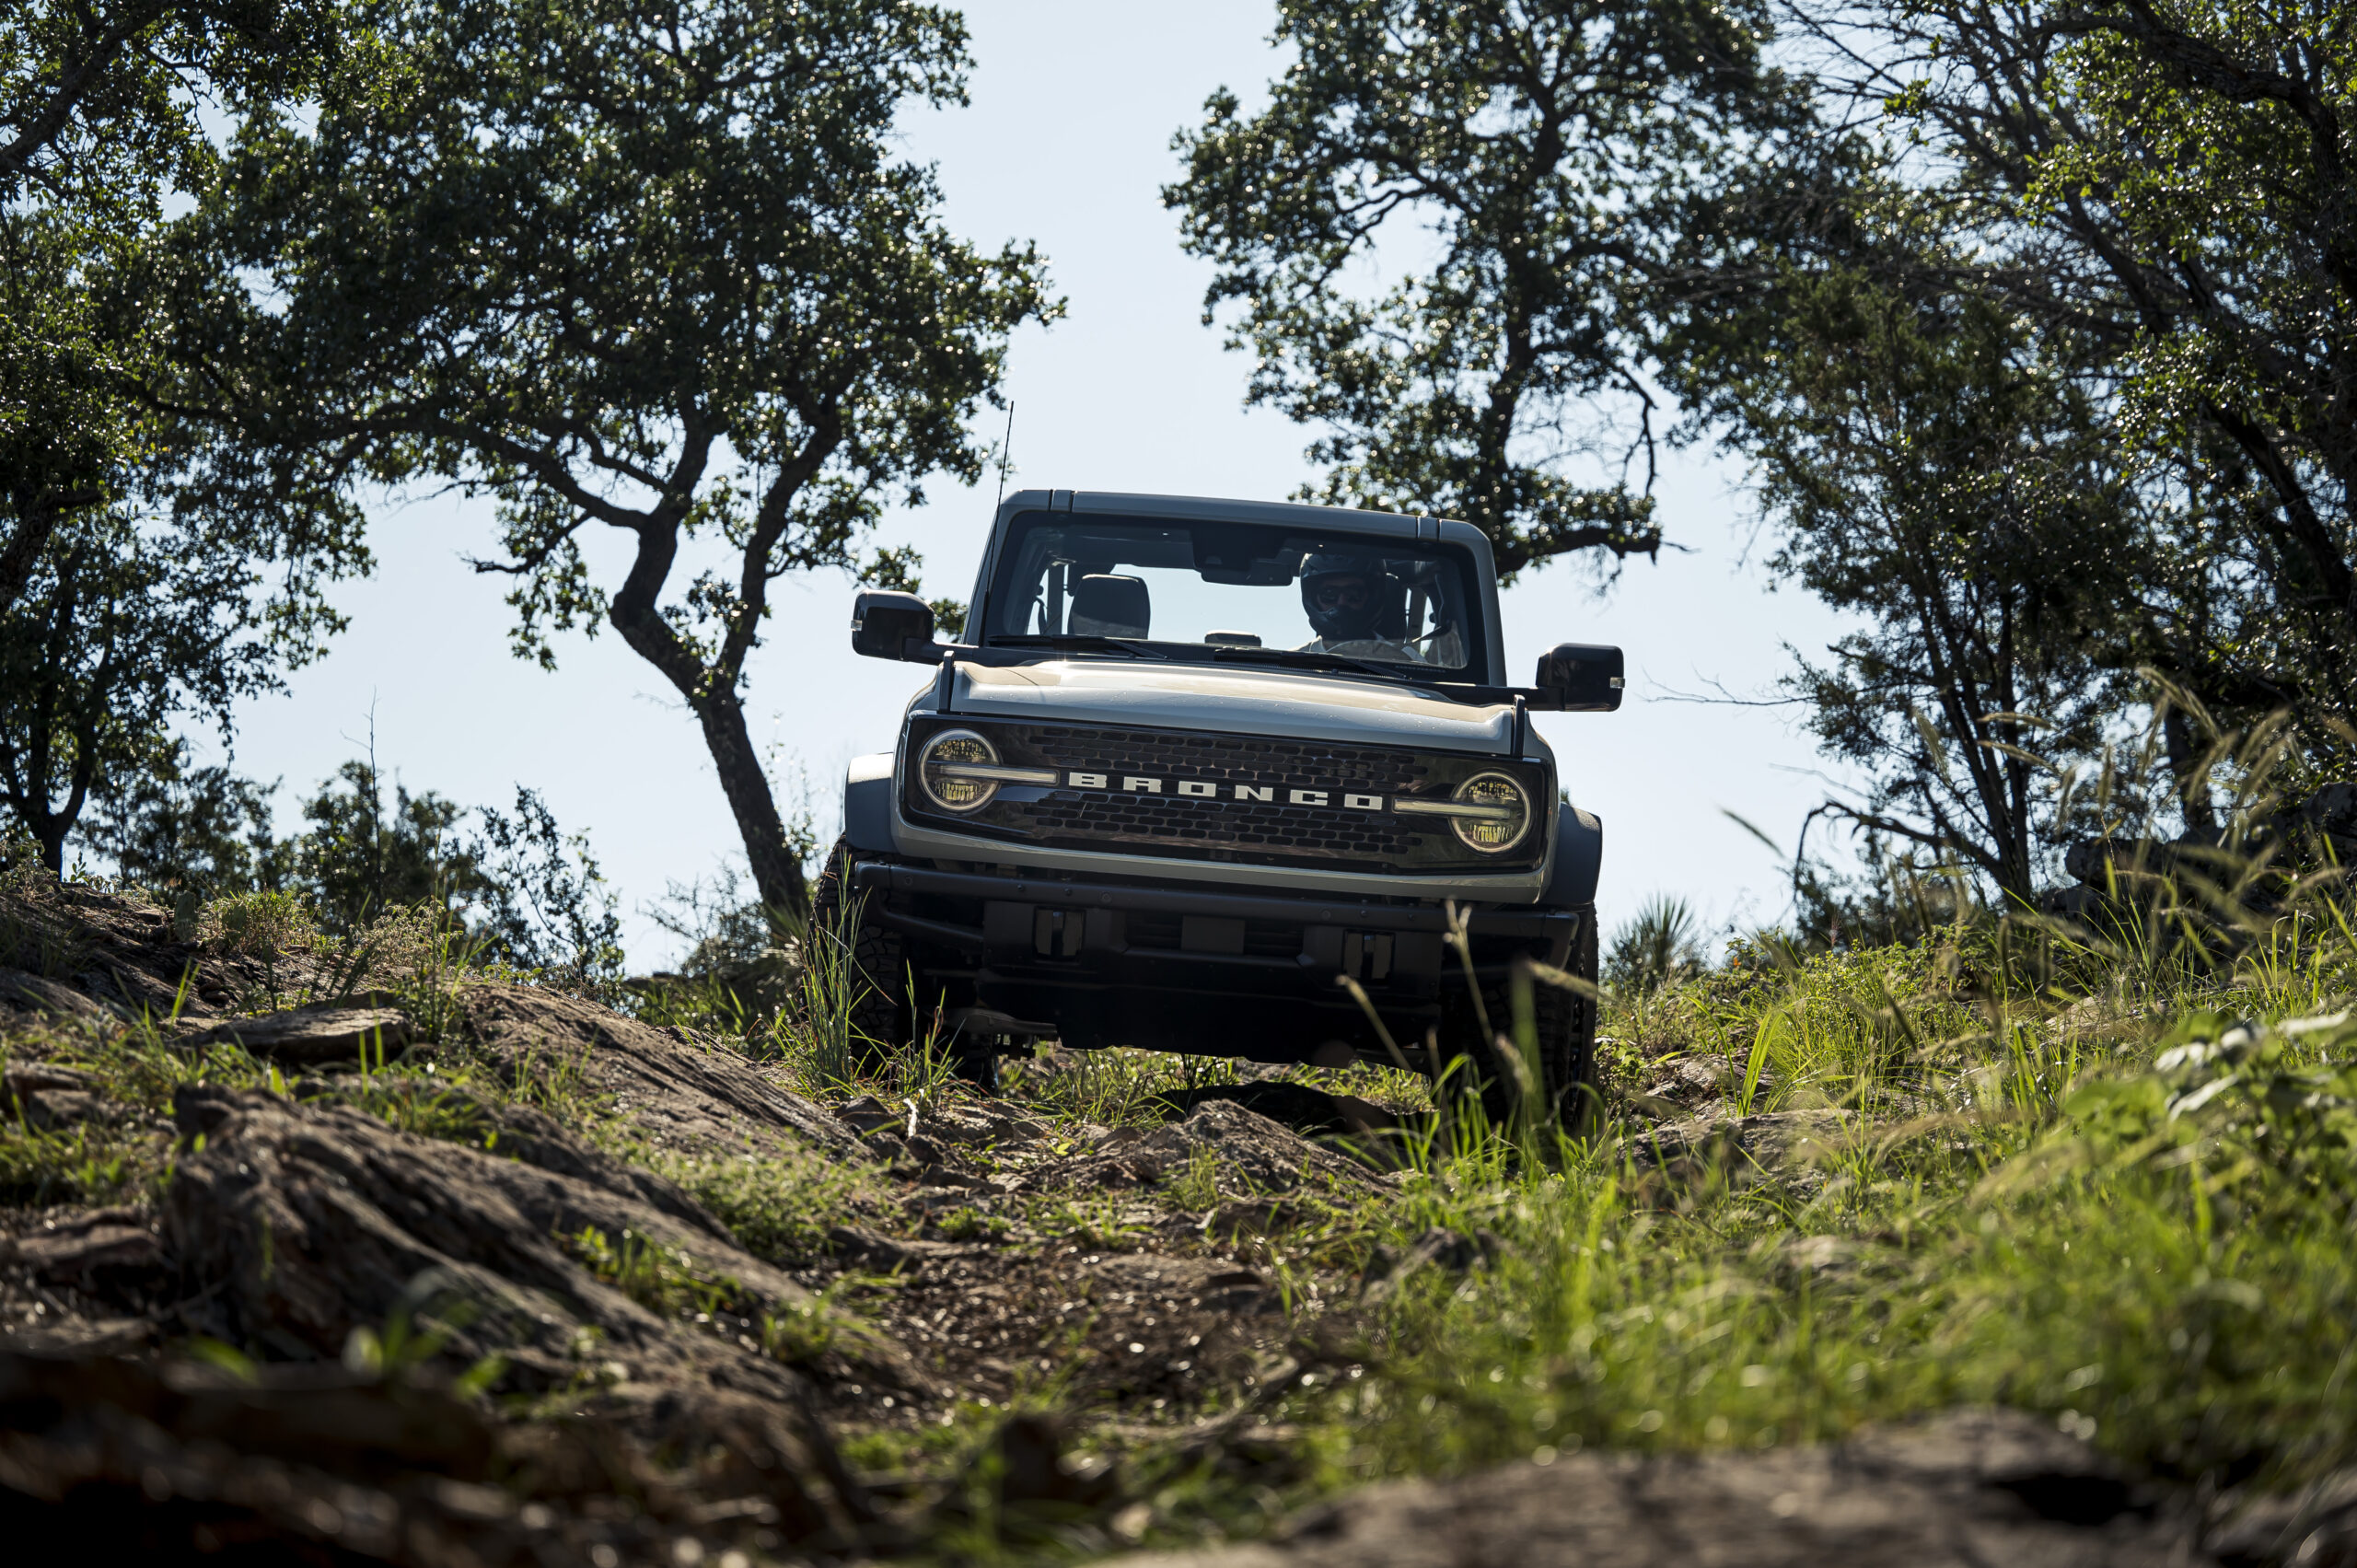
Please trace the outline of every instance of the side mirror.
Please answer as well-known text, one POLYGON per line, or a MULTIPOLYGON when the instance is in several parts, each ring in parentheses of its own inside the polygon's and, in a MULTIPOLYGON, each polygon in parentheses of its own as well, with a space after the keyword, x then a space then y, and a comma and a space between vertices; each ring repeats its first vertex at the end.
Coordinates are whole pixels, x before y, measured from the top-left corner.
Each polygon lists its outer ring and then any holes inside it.
POLYGON ((934 643, 935 619, 931 607, 911 593, 887 590, 864 590, 857 595, 852 625, 853 652, 861 656, 912 662, 940 663, 942 650, 934 643))
POLYGON ((1535 683, 1543 698, 1532 706, 1569 712, 1612 712, 1620 706, 1624 687, 1623 650, 1615 645, 1562 644, 1539 657, 1535 683))

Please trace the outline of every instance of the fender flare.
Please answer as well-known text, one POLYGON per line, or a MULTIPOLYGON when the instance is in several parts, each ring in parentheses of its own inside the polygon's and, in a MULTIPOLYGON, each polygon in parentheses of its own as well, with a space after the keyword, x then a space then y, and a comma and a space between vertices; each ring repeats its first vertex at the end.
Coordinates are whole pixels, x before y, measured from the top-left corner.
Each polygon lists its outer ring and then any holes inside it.
POLYGON ((1540 901, 1548 907, 1562 909, 1593 903, 1599 884, 1603 842, 1601 821, 1599 817, 1564 802, 1557 808, 1557 845, 1553 862, 1540 901))
POLYGON ((893 833, 893 797, 894 753, 887 751, 853 758, 847 771, 843 801, 843 837, 853 849, 889 854, 895 848, 893 833))

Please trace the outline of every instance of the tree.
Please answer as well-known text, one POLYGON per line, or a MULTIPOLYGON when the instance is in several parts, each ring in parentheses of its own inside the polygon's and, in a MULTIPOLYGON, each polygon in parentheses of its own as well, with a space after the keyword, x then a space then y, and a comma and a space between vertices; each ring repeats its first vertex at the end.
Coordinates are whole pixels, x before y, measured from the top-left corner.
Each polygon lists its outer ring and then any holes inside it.
POLYGON ((2215 593, 2182 609, 2154 642, 2170 678, 2220 713, 2289 706, 2315 748, 2337 749, 2336 728, 2357 717, 2357 530, 2349 507, 2357 472, 2357 425, 2348 412, 2357 358, 2357 32, 2347 6, 2262 0, 2180 7, 2140 0, 1996 5, 1984 0, 1933 0, 1906 8, 1859 7, 1823 19, 1821 36, 1844 38, 1852 99, 1884 105, 1931 157, 1926 169, 1979 249, 1973 271, 2030 320, 2096 344, 2105 355, 2126 451, 2166 477, 2180 505, 2200 516, 2218 568, 2200 580, 2215 593))
POLYGON ((1054 312, 1029 248, 981 255, 942 227, 933 171, 888 156, 903 103, 962 100, 962 27, 948 12, 884 0, 598 0, 561 6, 543 0, 419 1, 378 13, 399 66, 388 76, 346 74, 326 87, 314 122, 255 123, 199 224, 211 254, 254 270, 267 286, 215 319, 203 353, 210 408, 258 450, 327 452, 355 482, 439 476, 494 501, 504 532, 479 569, 514 575, 517 649, 553 666, 552 633, 605 621, 661 675, 698 720, 764 902, 786 910, 804 902, 804 881, 743 716, 744 674, 780 575, 820 565, 858 566, 876 581, 904 581, 912 557, 855 552, 889 494, 918 503, 926 475, 977 479, 981 457, 965 424, 995 387, 1010 330, 1054 312), (577 540, 595 525, 629 538, 634 555, 619 586, 594 584, 577 540), (682 583, 685 553, 717 544, 728 563, 682 583))
POLYGON ((308 826, 292 844, 295 884, 308 896, 324 928, 338 935, 356 934, 388 912, 422 906, 447 913, 485 892, 481 849, 459 830, 465 808, 432 791, 414 794, 395 780, 390 812, 384 799, 386 779, 372 757, 346 761, 301 807, 308 826))
POLYGON ((273 837, 271 798, 277 787, 240 777, 226 766, 191 767, 185 745, 177 745, 158 767, 132 774, 127 785, 105 798, 81 837, 124 877, 153 889, 181 889, 204 900, 259 891, 298 893, 323 930, 337 936, 364 937, 384 920, 423 912, 433 929, 470 939, 487 958, 576 982, 598 986, 620 977, 623 957, 616 904, 584 833, 564 833, 538 793, 518 785, 513 817, 491 807, 467 808, 433 791, 413 792, 385 776, 372 755, 343 763, 300 807, 308 827, 285 841, 273 837))
POLYGON ((1672 895, 1656 895, 1641 905, 1636 914, 1615 933, 1603 957, 1601 979, 1608 992, 1622 998, 1641 996, 1699 975, 1710 966, 1692 906, 1672 895))
POLYGON ((0 609, 24 593, 52 532, 64 518, 120 503, 159 437, 136 389, 151 377, 155 322, 140 301, 108 285, 151 238, 167 195, 201 185, 214 159, 199 117, 206 108, 238 112, 275 98, 298 98, 336 45, 340 7, 331 0, 19 0, 0 13, 0 609))
POLYGON ((1866 773, 1866 800, 1834 807, 1874 836, 1964 863, 2004 896, 2026 901, 2072 814, 2088 804, 2073 770, 2099 766, 2111 718, 2124 703, 2119 651, 2133 638, 2141 563, 2151 554, 2136 494, 2099 416, 2065 363, 1995 302, 1923 265, 1902 289, 1898 265, 1794 274, 1760 315, 1761 346, 1749 375, 1721 384, 1714 403, 1755 463, 1763 511, 1781 529, 1772 568, 1868 622, 1785 680, 1826 749, 1866 773))
POLYGON ((1761 56, 1765 6, 1661 0, 1282 0, 1275 41, 1296 53, 1264 112, 1248 117, 1232 91, 1212 97, 1202 127, 1177 138, 1188 172, 1164 197, 1181 212, 1186 247, 1219 267, 1206 297, 1206 323, 1231 302, 1243 308, 1229 345, 1258 356, 1249 398, 1328 430, 1309 454, 1331 470, 1319 494, 1334 501, 1462 517, 1485 528, 1504 575, 1575 550, 1652 553, 1661 543, 1650 500, 1658 411, 1647 380, 1650 358, 1691 267, 1692 235, 1710 226, 1728 173, 1806 115, 1761 56), (1411 247, 1422 226, 1438 255, 1372 300, 1341 286, 1376 259, 1377 241, 1411 247), (1583 487, 1567 470, 1605 451, 1607 421, 1620 424, 1620 482, 1583 487), (1642 455, 1645 479, 1632 488, 1627 470, 1642 455))
POLYGON ((484 830, 475 855, 485 870, 478 928, 503 958, 517 967, 551 972, 583 985, 607 984, 621 979, 623 958, 620 919, 586 833, 564 834, 538 793, 518 785, 513 819, 489 807, 480 810, 484 830))
POLYGON ((242 777, 224 764, 194 766, 184 740, 147 767, 129 770, 95 792, 94 810, 80 821, 80 841, 126 880, 150 888, 181 889, 202 899, 251 890, 282 890, 292 879, 294 845, 274 838, 272 797, 278 787, 242 777))
POLYGON ((237 533, 133 517, 113 510, 75 516, 60 525, 39 557, 26 595, 0 612, 0 799, 37 842, 52 871, 64 869, 64 847, 95 793, 122 788, 129 774, 172 764, 178 752, 168 727, 182 713, 210 719, 226 737, 237 699, 278 687, 280 661, 306 658, 336 619, 316 597, 316 577, 295 572, 268 595, 237 533))

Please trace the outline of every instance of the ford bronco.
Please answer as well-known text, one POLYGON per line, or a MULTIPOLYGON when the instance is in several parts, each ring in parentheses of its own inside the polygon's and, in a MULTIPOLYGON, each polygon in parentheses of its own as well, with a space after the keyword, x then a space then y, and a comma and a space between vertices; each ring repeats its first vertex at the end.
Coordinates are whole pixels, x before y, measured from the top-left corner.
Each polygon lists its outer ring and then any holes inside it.
POLYGON ((933 610, 905 592, 860 592, 852 630, 856 653, 936 667, 907 706, 894 749, 853 761, 845 785, 842 834, 813 890, 813 925, 846 949, 856 1030, 882 1049, 930 1035, 949 1044, 962 1073, 993 1082, 996 1054, 1042 1040, 1330 1066, 1359 1059, 1436 1074, 1465 1059, 1494 1097, 1538 1078, 1558 1101, 1591 1081, 1601 825, 1562 793, 1554 755, 1528 721, 1531 711, 1612 711, 1622 694, 1620 649, 1564 644, 1541 658, 1533 687, 1507 684, 1492 550, 1480 529, 1462 522, 1315 506, 1035 489, 1001 504, 960 634, 936 643, 933 610))

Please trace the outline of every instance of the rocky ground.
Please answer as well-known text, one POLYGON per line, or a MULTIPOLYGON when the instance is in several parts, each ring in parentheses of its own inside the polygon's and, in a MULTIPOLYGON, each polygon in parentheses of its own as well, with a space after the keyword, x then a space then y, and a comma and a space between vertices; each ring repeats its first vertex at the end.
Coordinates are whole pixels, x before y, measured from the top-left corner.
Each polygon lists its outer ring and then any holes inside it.
MULTIPOLYGON (((2188 1508, 2032 1417, 1974 1413, 1822 1448, 1659 1460, 1564 1452, 1448 1483, 1396 1483, 1276 1520, 1308 1460, 1276 1402, 1307 1382, 1356 1376, 1385 1297, 1420 1270, 1477 1270, 1494 1237, 1446 1231, 1380 1248, 1368 1219, 1400 1195, 1402 1144, 1430 1131, 1415 1111, 1284 1080, 1200 1086, 1095 1123, 1057 1093, 1064 1059, 1028 1063, 999 1098, 935 1083, 812 1098, 780 1064, 548 990, 425 974, 371 990, 319 961, 224 957, 138 900, 73 889, 0 900, 0 1526, 95 1558, 310 1562, 668 1564, 1109 1552, 1150 1531, 1176 1478, 1235 1500, 1235 1527, 1268 1539, 1183 1559, 1202 1563, 2075 1562, 2313 1561, 2328 1498, 2200 1545, 2188 1508)), ((1668 1203, 1695 1175, 1799 1168, 1841 1112, 1733 1117, 1717 1070, 1686 1068, 1634 1096, 1628 1148, 1668 1203)))

